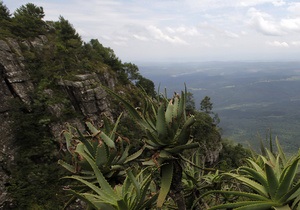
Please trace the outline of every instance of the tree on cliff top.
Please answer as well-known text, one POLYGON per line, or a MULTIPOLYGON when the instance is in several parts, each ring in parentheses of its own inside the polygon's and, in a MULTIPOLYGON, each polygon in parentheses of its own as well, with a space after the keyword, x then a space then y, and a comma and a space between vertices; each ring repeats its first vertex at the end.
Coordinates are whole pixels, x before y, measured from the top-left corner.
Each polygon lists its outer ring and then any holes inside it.
POLYGON ((46 33, 45 32, 46 25, 45 22, 41 19, 43 19, 45 15, 42 7, 38 7, 31 3, 27 3, 29 4, 23 5, 14 12, 13 23, 14 23, 13 28, 13 33, 18 36, 25 38, 38 36, 38 35, 46 33))
POLYGON ((0 18, 1 22, 3 20, 9 20, 11 15, 9 10, 8 9, 3 3, 4 2, 0 1, 0 18))

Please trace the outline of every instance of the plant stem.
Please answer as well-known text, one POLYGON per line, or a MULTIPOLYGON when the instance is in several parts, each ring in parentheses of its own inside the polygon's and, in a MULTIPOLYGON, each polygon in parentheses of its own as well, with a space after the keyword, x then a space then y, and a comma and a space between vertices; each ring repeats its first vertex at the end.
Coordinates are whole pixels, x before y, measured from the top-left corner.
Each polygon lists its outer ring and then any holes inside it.
POLYGON ((182 168, 178 160, 174 160, 173 163, 174 167, 173 172, 173 177, 170 191, 171 191, 170 195, 176 204, 177 204, 178 210, 186 210, 185 200, 182 192, 183 188, 182 183, 182 168))

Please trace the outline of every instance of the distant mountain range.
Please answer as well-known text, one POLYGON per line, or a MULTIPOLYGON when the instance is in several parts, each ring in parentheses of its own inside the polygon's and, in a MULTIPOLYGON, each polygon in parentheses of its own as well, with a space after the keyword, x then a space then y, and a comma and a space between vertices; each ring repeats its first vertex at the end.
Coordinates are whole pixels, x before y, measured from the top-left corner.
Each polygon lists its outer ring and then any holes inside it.
POLYGON ((155 83, 157 87, 160 86, 161 92, 166 87, 169 94, 183 89, 186 82, 189 91, 193 93, 197 108, 200 102, 206 95, 210 97, 213 104, 213 111, 219 114, 221 121, 220 126, 223 131, 223 138, 228 138, 244 144, 250 144, 251 147, 258 148, 259 142, 259 137, 264 139, 270 130, 273 137, 277 136, 287 152, 296 152, 300 146, 300 62, 200 62, 198 63, 157 63, 139 64, 140 72, 155 83))

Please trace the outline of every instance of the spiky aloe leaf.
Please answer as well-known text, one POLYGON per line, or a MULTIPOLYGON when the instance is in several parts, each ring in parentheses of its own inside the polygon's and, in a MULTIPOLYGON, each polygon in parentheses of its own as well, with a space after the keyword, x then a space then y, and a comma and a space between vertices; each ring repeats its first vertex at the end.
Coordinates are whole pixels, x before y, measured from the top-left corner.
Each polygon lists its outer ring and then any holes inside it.
POLYGON ((101 199, 103 198, 102 196, 98 196, 90 193, 82 193, 83 196, 87 198, 86 199, 90 200, 90 201, 96 206, 98 207, 95 209, 99 209, 103 210, 101 209, 110 210, 115 209, 114 206, 115 208, 115 203, 118 203, 118 201, 112 201, 105 199, 101 199))
POLYGON ((245 174, 250 175, 251 178, 257 181, 265 187, 266 190, 268 187, 268 183, 266 179, 266 175, 265 177, 264 174, 261 173, 256 170, 253 169, 248 167, 243 166, 239 168, 239 171, 242 172, 247 173, 245 174))
MULTIPOLYGON (((142 186, 142 190, 137 200, 137 203, 135 204, 135 208, 139 208, 144 205, 142 204, 145 203, 146 200, 147 202, 146 195, 148 194, 150 183, 151 185, 151 178, 152 177, 148 176, 150 178, 148 178, 146 183, 142 186)), ((148 208, 150 209, 149 206, 148 208)))
POLYGON ((107 194, 116 200, 120 200, 119 199, 112 188, 103 175, 93 160, 84 152, 84 148, 82 147, 77 146, 76 151, 77 153, 86 159, 92 168, 94 172, 96 177, 99 184, 99 185, 105 194, 107 194))
POLYGON ((251 159, 247 159, 247 162, 250 163, 250 164, 260 175, 266 179, 266 176, 263 168, 256 163, 256 162, 251 159))
POLYGON ((104 127, 103 125, 104 131, 104 132, 108 134, 111 133, 111 124, 107 116, 105 114, 105 117, 103 117, 103 121, 104 127))
POLYGON ((271 200, 266 197, 255 193, 250 193, 238 191, 234 191, 218 190, 211 190, 213 191, 209 191, 203 194, 201 197, 203 197, 210 194, 218 194, 231 195, 243 197, 258 201, 269 201, 271 200))
POLYGON ((288 206, 290 205, 286 205, 284 206, 274 207, 273 206, 274 210, 290 210, 292 209, 288 206))
POLYGON ((120 164, 121 165, 122 163, 123 165, 126 160, 129 154, 129 146, 126 146, 126 147, 121 156, 117 161, 116 164, 120 164))
POLYGON ((139 196, 141 192, 140 191, 140 187, 141 187, 140 185, 134 176, 131 170, 127 170, 126 172, 129 179, 133 185, 135 189, 137 196, 139 196))
POLYGON ((173 103, 172 105, 173 100, 170 100, 166 109, 165 116, 166 122, 168 126, 172 123, 173 115, 173 107, 174 109, 173 103))
POLYGON ((172 114, 174 119, 177 119, 178 118, 178 114, 179 102, 179 96, 175 95, 177 96, 174 96, 173 103, 173 114, 172 114))
POLYGON ((167 130, 167 126, 165 116, 165 108, 164 104, 161 104, 159 108, 157 113, 156 124, 156 129, 158 137, 163 144, 168 144, 168 138, 166 138, 168 134, 167 130))
MULTIPOLYGON (((87 196, 82 193, 77 192, 72 190, 68 190, 68 192, 74 195, 78 198, 86 202, 89 206, 94 208, 97 209, 101 209, 101 208, 105 206, 100 203, 96 204, 92 201, 95 199, 92 200, 87 197, 87 196)), ((107 204, 108 209, 107 207, 108 210, 112 210, 115 209, 111 207, 110 209, 107 204)))
POLYGON ((117 210, 129 210, 128 207, 128 206, 123 199, 119 200, 117 202, 117 210))
MULTIPOLYGON (((67 176, 63 178, 66 178, 73 179, 78 181, 82 183, 86 186, 90 188, 94 192, 101 197, 101 199, 107 200, 109 203, 116 204, 114 203, 115 201, 114 196, 112 196, 105 191, 94 184, 86 180, 79 176, 71 175, 73 176, 67 176)), ((76 195, 80 194, 83 195, 83 193, 77 193, 76 195)))
POLYGON ((146 134, 148 139, 146 140, 149 140, 145 142, 150 144, 150 146, 157 147, 163 146, 165 145, 164 143, 160 141, 159 137, 157 136, 155 131, 146 130, 146 134))
POLYGON ((266 156, 266 148, 264 144, 261 136, 259 136, 260 144, 260 150, 262 155, 265 156, 266 156))
POLYGON ((129 191, 129 188, 131 184, 130 179, 127 177, 129 176, 127 176, 124 181, 122 187, 122 196, 124 199, 127 195, 129 191))
POLYGON ((297 158, 292 164, 292 165, 286 167, 286 169, 282 174, 283 177, 280 178, 281 182, 279 184, 278 190, 275 197, 277 199, 279 199, 288 192, 289 188, 290 189, 296 175, 298 169, 299 163, 299 158, 297 158))
POLYGON ((151 208, 157 199, 158 197, 158 193, 154 194, 156 195, 151 195, 153 196, 141 205, 140 204, 137 208, 137 210, 152 209, 153 208, 151 208))
MULTIPOLYGON (((141 191, 138 198, 136 205, 136 208, 138 208, 144 205, 142 204, 145 203, 146 198, 146 194, 147 195, 149 191, 149 187, 151 183, 152 177, 150 173, 149 175, 145 177, 147 178, 143 178, 143 182, 141 184, 141 191)), ((142 170, 139 176, 143 175, 144 171, 146 171, 147 167, 146 169, 142 170)))
POLYGON ((103 141, 104 141, 107 146, 111 148, 115 148, 115 144, 113 140, 103 132, 94 127, 90 122, 86 122, 87 127, 88 127, 91 132, 93 137, 94 137, 98 135, 99 135, 103 141))
POLYGON ((269 159, 269 163, 272 165, 274 165, 276 161, 276 157, 275 156, 270 150, 266 149, 267 154, 269 159))
POLYGON ((117 130, 117 128, 121 119, 123 113, 121 113, 115 123, 113 129, 109 134, 109 136, 111 139, 115 139, 115 135, 117 130))
POLYGON ((277 178, 276 174, 275 174, 273 169, 269 164, 265 164, 265 168, 267 177, 268 186, 268 190, 271 197, 272 198, 274 198, 278 189, 279 184, 279 180, 277 178))
POLYGON ((156 165, 156 164, 153 159, 149 159, 149 160, 144 161, 143 160, 142 165, 147 166, 152 166, 156 165))
POLYGON ((173 177, 173 164, 171 163, 170 163, 163 165, 161 168, 161 183, 160 190, 157 201, 157 207, 160 208, 161 208, 166 199, 167 196, 170 190, 171 185, 173 177))
POLYGON ((190 118, 186 120, 181 130, 180 131, 179 135, 175 137, 176 141, 177 144, 179 145, 183 145, 187 143, 190 138, 190 130, 189 130, 191 126, 195 123, 195 118, 196 117, 192 116, 190 118))
POLYGON ((299 195, 297 198, 296 196, 296 198, 292 204, 291 208, 294 209, 299 209, 300 197, 299 195))
POLYGON ((279 205, 275 202, 255 202, 254 200, 253 204, 246 205, 235 209, 236 210, 255 210, 253 209, 258 210, 269 210, 273 208, 274 206, 279 205))
POLYGON ((74 166, 69 164, 62 160, 58 160, 58 164, 59 164, 69 171, 73 173, 76 173, 77 172, 75 167, 74 166))
POLYGON ((95 158, 96 164, 98 166, 100 166, 106 164, 108 160, 108 152, 107 148, 105 144, 100 144, 97 146, 95 158))
POLYGON ((73 155, 74 153, 74 149, 76 148, 73 148, 74 146, 72 143, 73 136, 71 132, 67 131, 64 131, 63 134, 66 141, 66 145, 67 149, 70 153, 71 154, 73 155))
POLYGON ((172 148, 165 148, 164 150, 172 154, 176 154, 180 153, 184 150, 190 149, 194 149, 198 147, 199 147, 199 143, 195 142, 196 143, 191 143, 182 145, 176 146, 172 148))
POLYGON ((147 123, 147 122, 139 113, 133 106, 120 96, 110 89, 108 87, 102 86, 103 88, 115 98, 121 102, 126 108, 129 113, 135 120, 139 125, 147 129, 148 129, 152 130, 153 128, 152 126, 147 123))
POLYGON ((224 175, 228 175, 234 178, 239 180, 245 185, 249 187, 254 190, 260 194, 265 196, 268 197, 268 192, 266 188, 259 183, 248 178, 243 176, 231 173, 224 173, 224 175))
POLYGON ((159 157, 163 159, 174 159, 174 157, 168 152, 164 150, 163 150, 159 152, 159 157))
POLYGON ((76 130, 79 136, 79 139, 84 145, 87 149, 90 155, 91 156, 95 156, 95 152, 96 152, 94 148, 93 148, 91 144, 83 135, 79 130, 77 127, 76 130))
POLYGON ((186 96, 186 88, 185 90, 185 94, 182 90, 180 100, 178 106, 178 117, 182 117, 184 121, 185 119, 185 112, 186 96))
POLYGON ((91 134, 94 138, 96 136, 101 132, 90 122, 86 122, 86 125, 91 133, 91 134))
POLYGON ((278 152, 281 159, 283 165, 286 165, 287 162, 285 154, 283 151, 283 150, 279 142, 277 136, 275 140, 276 141, 277 149, 278 152))
POLYGON ((142 147, 142 148, 129 156, 127 156, 126 160, 124 161, 124 165, 125 164, 138 158, 143 152, 145 148, 146 147, 142 147))
POLYGON ((276 203, 272 202, 260 201, 240 201, 242 202, 229 203, 225 204, 217 205, 211 208, 208 209, 210 210, 214 210, 227 209, 244 210, 268 210, 272 208, 274 204, 276 205, 276 203))
POLYGON ((287 201, 287 202, 291 201, 296 198, 299 197, 300 197, 300 182, 299 182, 289 190, 288 193, 285 194, 280 200, 280 202, 287 201))
POLYGON ((274 165, 273 169, 275 174, 278 180, 280 180, 280 178, 282 171, 282 166, 281 162, 280 157, 278 154, 276 157, 275 167, 274 165))
POLYGON ((113 140, 103 132, 100 132, 99 135, 106 145, 110 148, 116 149, 115 148, 115 144, 113 140))

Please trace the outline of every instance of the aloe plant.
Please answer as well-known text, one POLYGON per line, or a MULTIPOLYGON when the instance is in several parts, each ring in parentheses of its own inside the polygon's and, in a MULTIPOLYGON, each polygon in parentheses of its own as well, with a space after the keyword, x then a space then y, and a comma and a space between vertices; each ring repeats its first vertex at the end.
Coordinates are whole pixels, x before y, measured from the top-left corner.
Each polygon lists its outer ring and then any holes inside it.
POLYGON ((62 160, 59 160, 59 164, 71 172, 83 175, 83 174, 90 175, 94 173, 90 165, 85 158, 76 153, 76 148, 79 146, 83 146, 88 155, 93 159, 100 170, 105 176, 106 178, 110 178, 124 175, 124 171, 126 164, 133 160, 137 158, 142 154, 143 148, 139 150, 135 153, 130 155, 129 152, 130 147, 129 142, 124 140, 120 136, 116 137, 116 130, 121 117, 121 114, 112 130, 106 122, 104 127, 105 132, 99 130, 90 122, 86 122, 86 126, 88 130, 87 134, 85 135, 76 128, 75 128, 68 124, 68 129, 63 132, 66 141, 66 145, 67 149, 73 158, 73 164, 69 164, 62 160))
POLYGON ((152 208, 156 201, 157 197, 156 193, 151 192, 150 187, 152 180, 152 175, 147 170, 147 168, 144 169, 135 176, 130 168, 125 171, 127 175, 125 180, 123 184, 112 186, 109 183, 105 178, 95 161, 90 155, 82 144, 77 146, 75 152, 85 159, 91 167, 95 175, 97 182, 93 183, 85 179, 80 176, 75 175, 64 177, 76 180, 91 189, 87 192, 77 192, 72 190, 68 190, 79 198, 86 202, 88 206, 96 209, 115 210, 113 209, 122 210, 142 210, 152 208))
POLYGON ((240 191, 226 191, 222 190, 209 192, 208 194, 215 193, 220 193, 224 195, 232 195, 239 196, 242 200, 232 203, 228 203, 212 207, 210 210, 231 208, 239 210, 254 209, 268 210, 272 209, 295 210, 300 208, 299 202, 300 200, 300 182, 298 181, 296 176, 298 171, 300 156, 299 154, 289 159, 287 159, 277 139, 276 142, 278 154, 274 155, 270 150, 266 149, 266 156, 260 155, 256 158, 249 158, 248 161, 249 165, 240 167, 236 173, 224 173, 227 175, 239 181, 252 190, 250 192, 240 191))
POLYGON ((156 207, 161 208, 166 199, 167 196, 171 190, 174 199, 180 209, 185 209, 185 206, 182 193, 182 187, 181 183, 182 179, 182 167, 181 165, 182 159, 180 155, 184 150, 197 148, 199 145, 190 138, 190 127, 195 121, 194 116, 187 116, 185 111, 187 91, 181 93, 181 96, 177 94, 170 100, 163 96, 155 101, 151 98, 145 95, 144 105, 145 104, 144 109, 138 110, 117 94, 108 88, 104 87, 107 92, 123 103, 129 113, 133 118, 144 130, 146 134, 144 138, 145 145, 153 154, 148 160, 144 161, 144 164, 156 165, 160 168, 161 174, 161 180, 160 191, 156 207))
MULTIPOLYGON (((184 189, 184 193, 188 209, 193 210, 204 209, 208 209, 209 205, 222 202, 221 200, 225 200, 221 196, 215 195, 208 198, 203 199, 202 194, 212 190, 231 189, 236 186, 229 179, 225 179, 221 174, 225 172, 212 168, 205 168, 204 158, 198 149, 193 155, 191 155, 189 159, 182 157, 186 160, 184 164, 183 183, 184 189)), ((228 197, 227 200, 232 199, 228 197)))
MULTIPOLYGON (((99 130, 90 122, 86 122, 86 126, 89 131, 85 134, 68 124, 68 129, 63 132, 66 142, 67 149, 72 156, 72 164, 71 164, 59 159, 58 163, 70 172, 77 175, 81 178, 92 183, 96 181, 96 176, 91 165, 86 158, 86 156, 93 160, 98 168, 106 179, 109 180, 110 184, 114 185, 124 180, 126 175, 125 170, 129 164, 141 155, 144 149, 142 148, 133 154, 129 154, 130 145, 128 141, 116 135, 116 132, 118 124, 122 115, 120 115, 112 129, 107 120, 104 120, 104 131, 99 130), (86 154, 85 156, 84 156, 77 152, 79 148, 83 148, 86 154)), ((85 185, 77 187, 81 191, 85 192, 88 190, 85 185)), ((77 197, 73 196, 64 207, 66 207, 77 197)))

